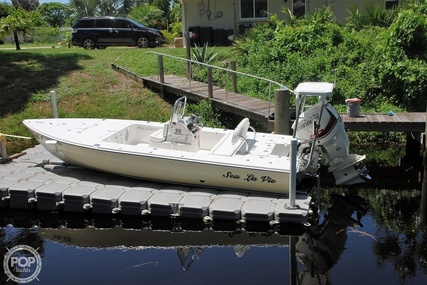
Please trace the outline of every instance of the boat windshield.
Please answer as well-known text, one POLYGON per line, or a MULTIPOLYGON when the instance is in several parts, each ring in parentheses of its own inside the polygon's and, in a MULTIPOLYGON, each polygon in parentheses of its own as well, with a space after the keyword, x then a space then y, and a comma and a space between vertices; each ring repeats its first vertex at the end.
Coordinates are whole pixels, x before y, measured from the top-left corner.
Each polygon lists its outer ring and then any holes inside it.
POLYGON ((182 119, 184 116, 184 114, 186 106, 187 98, 184 96, 175 101, 173 111, 170 122, 175 122, 179 119, 182 119))

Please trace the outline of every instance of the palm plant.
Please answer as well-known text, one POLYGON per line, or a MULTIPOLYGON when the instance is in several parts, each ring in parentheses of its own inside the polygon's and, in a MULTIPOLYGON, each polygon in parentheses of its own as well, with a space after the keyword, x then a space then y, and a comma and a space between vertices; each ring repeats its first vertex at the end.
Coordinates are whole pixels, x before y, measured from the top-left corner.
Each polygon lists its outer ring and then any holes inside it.
POLYGON ((31 16, 30 12, 28 12, 20 8, 11 9, 11 13, 7 17, 0 19, 0 35, 5 35, 11 33, 13 34, 16 48, 16 50, 21 50, 18 37, 18 33, 26 34, 30 31, 33 25, 31 20, 31 16))
POLYGON ((208 42, 206 42, 203 46, 202 48, 198 46, 195 43, 195 47, 192 50, 192 59, 197 62, 208 64, 209 64, 215 59, 218 54, 216 53, 214 53, 214 48, 213 48, 210 50, 208 50, 208 42))

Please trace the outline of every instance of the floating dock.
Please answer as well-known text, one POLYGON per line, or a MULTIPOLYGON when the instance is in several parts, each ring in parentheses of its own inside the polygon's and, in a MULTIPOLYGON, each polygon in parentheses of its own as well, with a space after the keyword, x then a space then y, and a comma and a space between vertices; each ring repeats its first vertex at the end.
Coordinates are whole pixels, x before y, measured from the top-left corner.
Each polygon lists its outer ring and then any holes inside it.
POLYGON ((16 209, 34 209, 46 211, 60 211, 76 213, 111 214, 133 216, 140 216, 200 219, 206 222, 227 221, 304 224, 308 222, 311 199, 309 195, 296 195, 295 206, 291 207, 289 197, 275 194, 268 195, 261 193, 202 188, 151 182, 109 174, 76 166, 68 165, 53 156, 40 145, 25 151, 23 155, 6 163, 0 164, 0 207, 16 209))

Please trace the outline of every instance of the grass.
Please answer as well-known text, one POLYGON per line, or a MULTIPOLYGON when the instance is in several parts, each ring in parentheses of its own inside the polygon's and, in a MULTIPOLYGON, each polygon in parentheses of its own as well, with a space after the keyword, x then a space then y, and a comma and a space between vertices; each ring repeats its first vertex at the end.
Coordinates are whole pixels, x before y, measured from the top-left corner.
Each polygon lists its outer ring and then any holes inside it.
MULTIPOLYGON (((126 48, 109 48, 102 50, 86 50, 79 48, 41 48, 36 46, 32 49, 14 50, 2 45, 0 51, 0 133, 26 136, 30 136, 29 131, 23 126, 22 121, 28 118, 47 118, 53 116, 50 100, 50 91, 54 90, 57 94, 58 113, 60 117, 81 117, 137 119, 160 121, 165 121, 169 117, 171 106, 154 93, 144 88, 138 83, 112 70, 111 65, 114 62, 140 75, 153 75, 157 73, 157 59, 155 55, 144 53, 148 51, 153 51, 181 56, 185 56, 185 49, 163 48, 150 49, 126 48)), ((7 143, 8 153, 34 145, 35 141, 30 141, 8 138, 7 143)), ((172 63, 166 63, 166 67, 172 63)))

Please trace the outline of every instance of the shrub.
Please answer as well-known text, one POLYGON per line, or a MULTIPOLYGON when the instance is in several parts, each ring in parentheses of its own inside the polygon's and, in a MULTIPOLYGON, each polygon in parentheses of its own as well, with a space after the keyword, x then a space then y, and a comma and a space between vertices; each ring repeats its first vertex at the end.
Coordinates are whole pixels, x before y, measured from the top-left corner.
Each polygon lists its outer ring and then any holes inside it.
POLYGON ((38 44, 42 43, 49 44, 55 44, 59 42, 63 39, 63 35, 59 30, 58 28, 50 27, 39 27, 34 30, 33 39, 34 37, 34 43, 38 43, 38 44))
MULTIPOLYGON (((299 83, 305 81, 323 81, 334 82, 335 73, 337 78, 334 96, 330 99, 334 105, 340 104, 345 105, 345 98, 360 97, 363 101, 363 108, 375 110, 394 105, 398 109, 404 109, 410 111, 425 111, 425 102, 427 94, 427 21, 425 17, 427 3, 411 3, 391 12, 385 11, 380 13, 374 6, 367 7, 366 15, 360 16, 358 11, 353 11, 353 22, 342 27, 335 24, 332 12, 327 9, 317 11, 314 15, 301 19, 290 18, 289 25, 272 16, 268 24, 256 25, 243 37, 236 40, 232 50, 234 56, 241 71, 274 80, 292 89, 299 83), (355 19, 356 15, 362 19, 355 19)), ((240 80, 239 92, 250 94, 263 94, 267 87, 253 81, 240 80)))

